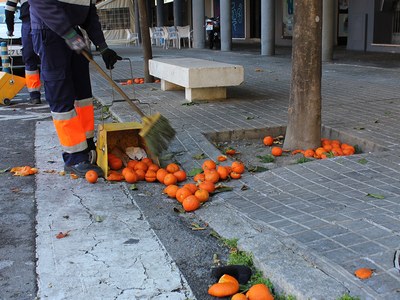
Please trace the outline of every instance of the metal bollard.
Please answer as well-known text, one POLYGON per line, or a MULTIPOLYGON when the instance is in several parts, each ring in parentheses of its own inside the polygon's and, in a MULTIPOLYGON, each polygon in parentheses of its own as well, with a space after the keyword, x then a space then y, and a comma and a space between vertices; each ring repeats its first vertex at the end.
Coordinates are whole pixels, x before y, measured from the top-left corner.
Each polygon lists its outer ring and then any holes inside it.
POLYGON ((1 54, 2 68, 3 72, 10 73, 11 73, 10 60, 10 56, 9 58, 7 43, 5 42, 1 42, 0 46, 1 50, 1 54))

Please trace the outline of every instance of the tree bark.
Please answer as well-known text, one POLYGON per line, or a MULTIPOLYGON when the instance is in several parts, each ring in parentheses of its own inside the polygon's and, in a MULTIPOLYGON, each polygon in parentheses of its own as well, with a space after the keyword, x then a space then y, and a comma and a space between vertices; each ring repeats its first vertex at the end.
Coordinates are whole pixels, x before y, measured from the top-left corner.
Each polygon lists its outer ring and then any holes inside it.
POLYGON ((149 28, 147 16, 146 1, 144 0, 135 0, 138 1, 139 16, 141 35, 142 39, 142 43, 144 62, 144 79, 146 83, 152 82, 154 81, 154 77, 150 75, 149 70, 149 60, 152 59, 152 52, 149 28))
POLYGON ((288 111, 288 123, 283 148, 290 150, 315 148, 321 146, 321 56, 322 24, 322 0, 303 0, 301 1, 295 1, 294 18, 294 27, 292 45, 292 72, 291 87, 288 111))

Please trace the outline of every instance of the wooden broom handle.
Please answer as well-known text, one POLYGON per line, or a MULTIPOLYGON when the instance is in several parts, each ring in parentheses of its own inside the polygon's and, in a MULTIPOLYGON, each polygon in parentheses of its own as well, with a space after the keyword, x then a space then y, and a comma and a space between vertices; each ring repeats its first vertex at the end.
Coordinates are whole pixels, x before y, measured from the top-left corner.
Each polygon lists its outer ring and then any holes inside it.
POLYGON ((117 91, 128 103, 142 118, 146 115, 140 110, 138 106, 133 103, 133 102, 119 86, 112 79, 93 59, 91 55, 85 50, 83 50, 82 53, 86 58, 89 62, 93 64, 97 70, 117 91))

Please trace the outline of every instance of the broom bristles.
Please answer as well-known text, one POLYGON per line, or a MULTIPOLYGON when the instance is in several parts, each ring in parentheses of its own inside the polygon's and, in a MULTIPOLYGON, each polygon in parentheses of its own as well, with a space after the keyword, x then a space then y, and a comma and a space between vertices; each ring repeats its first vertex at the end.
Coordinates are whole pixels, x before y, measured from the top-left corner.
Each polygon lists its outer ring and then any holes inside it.
POLYGON ((149 150, 154 156, 158 157, 163 151, 167 150, 170 142, 175 136, 175 131, 172 127, 167 119, 159 113, 152 116, 148 116, 143 118, 143 127, 139 133, 139 135, 143 137, 149 150))

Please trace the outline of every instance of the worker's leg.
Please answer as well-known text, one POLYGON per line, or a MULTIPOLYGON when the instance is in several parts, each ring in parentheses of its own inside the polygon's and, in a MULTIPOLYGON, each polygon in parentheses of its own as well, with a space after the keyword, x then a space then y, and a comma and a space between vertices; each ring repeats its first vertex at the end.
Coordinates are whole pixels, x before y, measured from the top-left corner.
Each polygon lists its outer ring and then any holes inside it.
POLYGON ((75 103, 75 107, 78 117, 81 122, 83 128, 84 128, 89 150, 95 150, 94 135, 95 130, 94 125, 94 114, 93 97, 91 87, 89 68, 89 62, 83 55, 79 55, 74 53, 72 56, 72 74, 80 74, 72 78, 76 93, 75 103))
POLYGON ((76 75, 79 78, 82 74, 73 74, 73 57, 78 55, 69 49, 64 40, 52 31, 48 30, 33 30, 33 36, 35 51, 39 54, 41 59, 42 79, 44 83, 46 99, 50 106, 55 127, 61 144, 64 150, 63 156, 66 171, 75 173, 80 176, 84 176, 87 170, 94 169, 101 177, 103 172, 99 167, 89 164, 88 149, 86 130, 75 108, 75 100, 78 93, 73 79, 76 75))
POLYGON ((36 53, 34 52, 33 47, 31 32, 30 21, 23 21, 22 24, 22 46, 23 44, 22 52, 22 56, 24 61, 25 67, 25 73, 26 85, 30 95, 30 102, 34 104, 40 104, 41 102, 40 98, 41 98, 40 90, 41 86, 39 71, 38 67, 40 60, 36 53))

